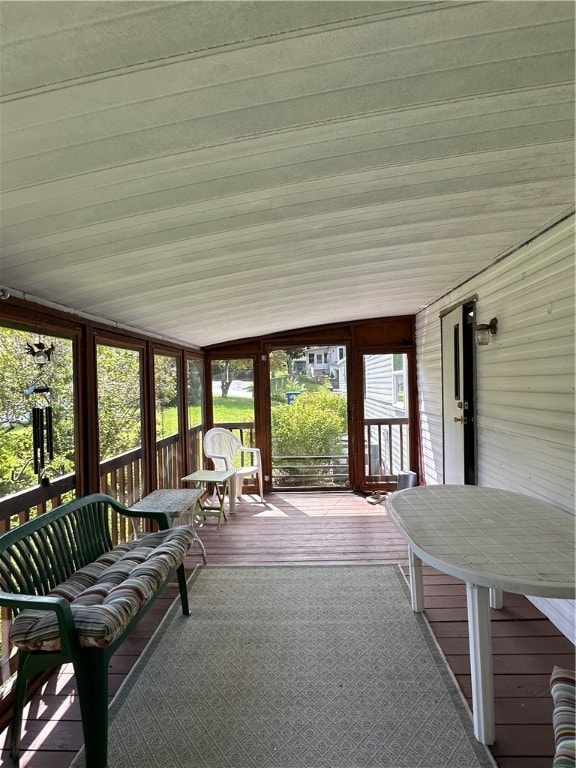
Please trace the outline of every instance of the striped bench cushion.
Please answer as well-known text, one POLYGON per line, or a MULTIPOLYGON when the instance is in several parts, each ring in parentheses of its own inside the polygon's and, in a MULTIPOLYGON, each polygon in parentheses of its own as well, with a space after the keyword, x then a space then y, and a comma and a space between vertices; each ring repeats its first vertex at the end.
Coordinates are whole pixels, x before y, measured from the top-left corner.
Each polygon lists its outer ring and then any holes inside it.
MULTIPOLYGON (((183 562, 185 556, 194 540, 194 533, 191 526, 179 526, 149 534, 137 540, 122 543, 72 575, 70 579, 55 588, 48 594, 66 598, 70 603, 81 647, 105 647, 119 637, 132 619, 164 582, 171 571, 183 562)), ((50 651, 61 650, 56 614, 51 611, 23 610, 13 621, 10 631, 10 638, 17 647, 24 649, 50 651)))
POLYGON ((556 748, 553 763, 553 768, 575 768, 576 737, 575 682, 575 671, 565 669, 555 666, 553 670, 550 682, 550 687, 554 705, 553 712, 553 724, 556 748))

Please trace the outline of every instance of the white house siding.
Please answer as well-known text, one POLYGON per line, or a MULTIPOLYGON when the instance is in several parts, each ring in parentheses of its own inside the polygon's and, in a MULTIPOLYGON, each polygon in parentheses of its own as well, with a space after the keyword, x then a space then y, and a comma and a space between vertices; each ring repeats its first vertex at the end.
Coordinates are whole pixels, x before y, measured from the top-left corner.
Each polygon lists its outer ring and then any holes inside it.
POLYGON ((430 484, 443 483, 443 453, 442 394, 442 371, 440 321, 438 315, 439 310, 435 309, 429 315, 428 311, 423 317, 417 316, 416 332, 418 405, 419 417, 421 464, 423 468, 421 481, 430 484))
MULTIPOLYGON (((477 295, 477 322, 487 322, 493 317, 498 317, 498 332, 487 347, 477 348, 477 395, 478 485, 510 489, 545 499, 574 513, 575 445, 575 357, 574 334, 575 288, 574 216, 572 215, 473 278, 418 314, 416 320, 417 363, 423 478, 427 484, 443 483, 443 463, 440 324, 439 312, 472 296, 477 295)), ((574 642, 574 606, 572 602, 531 598, 533 602, 574 642)))
POLYGON ((395 415, 397 410, 393 408, 392 355, 364 355, 365 369, 365 383, 364 404, 365 418, 378 418, 385 415, 391 417, 395 415))
MULTIPOLYGON (((393 354, 366 354, 364 358, 364 415, 365 419, 401 418, 406 415, 405 407, 399 408, 395 403, 393 354)), ((392 425, 391 429, 392 439, 390 456, 386 427, 382 429, 382 452, 378 456, 379 436, 380 428, 376 426, 370 427, 370 441, 375 453, 370 460, 366 457, 368 474, 390 476, 409 466, 409 441, 407 425, 392 425)))
POLYGON ((342 395, 347 396, 348 389, 347 384, 347 360, 345 356, 343 359, 338 361, 334 366, 338 372, 338 387, 337 392, 342 395))

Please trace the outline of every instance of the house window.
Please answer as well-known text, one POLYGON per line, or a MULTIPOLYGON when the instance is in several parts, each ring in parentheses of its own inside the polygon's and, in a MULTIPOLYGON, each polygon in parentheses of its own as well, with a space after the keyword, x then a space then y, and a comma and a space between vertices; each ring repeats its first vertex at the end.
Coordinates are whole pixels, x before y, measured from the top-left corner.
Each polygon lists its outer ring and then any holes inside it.
POLYGON ((309 365, 314 365, 314 355, 315 354, 311 353, 308 355, 308 359, 309 365))
POLYGON ((343 347, 339 347, 338 352, 338 358, 340 361, 344 359, 345 353, 345 348, 343 347))

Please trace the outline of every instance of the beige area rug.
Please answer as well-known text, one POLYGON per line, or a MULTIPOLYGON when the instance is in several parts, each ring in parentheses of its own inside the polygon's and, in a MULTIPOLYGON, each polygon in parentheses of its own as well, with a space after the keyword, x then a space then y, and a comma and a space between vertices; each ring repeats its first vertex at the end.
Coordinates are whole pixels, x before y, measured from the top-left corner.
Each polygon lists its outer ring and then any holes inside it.
MULTIPOLYGON (((474 739, 470 716, 424 620, 411 611, 407 587, 398 566, 330 566, 230 567, 209 565, 196 571, 190 583, 191 617, 183 617, 175 603, 111 706, 109 768, 491 768, 495 765, 487 749, 474 739)), ((84 766, 82 751, 73 762, 73 768, 84 766)))

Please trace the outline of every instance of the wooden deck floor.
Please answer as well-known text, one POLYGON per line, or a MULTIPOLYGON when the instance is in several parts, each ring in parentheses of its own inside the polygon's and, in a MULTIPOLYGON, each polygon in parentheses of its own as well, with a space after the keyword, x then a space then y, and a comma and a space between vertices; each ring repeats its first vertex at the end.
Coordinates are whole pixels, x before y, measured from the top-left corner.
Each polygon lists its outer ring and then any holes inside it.
MULTIPOLYGON (((214 519, 209 519, 200 531, 211 563, 227 564, 332 563, 400 563, 406 571, 406 546, 381 506, 369 506, 362 496, 346 493, 270 494, 265 507, 245 496, 232 517, 217 530, 214 519)), ((491 751, 500 768, 550 768, 553 754, 552 706, 549 690, 549 679, 554 664, 574 667, 574 646, 523 596, 505 594, 503 610, 492 612, 493 653, 496 719, 496 742, 491 751)), ((67 768, 82 743, 82 733, 72 671, 66 666, 34 695, 27 709, 19 768, 67 768)), ((425 568, 425 612, 439 644, 466 699, 471 700, 464 584, 429 568, 425 568)), ((171 586, 110 662, 110 695, 115 693, 138 657, 177 591, 171 586)), ((13 765, 5 749, 6 730, 0 733, 0 766, 13 765)), ((202 560, 193 552, 186 562, 190 570, 202 560)))

